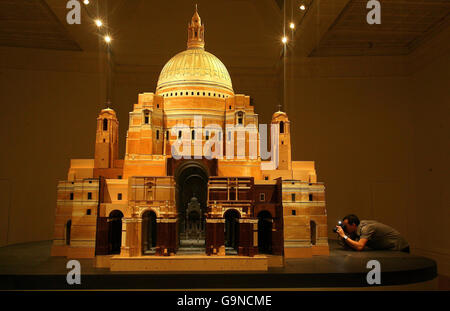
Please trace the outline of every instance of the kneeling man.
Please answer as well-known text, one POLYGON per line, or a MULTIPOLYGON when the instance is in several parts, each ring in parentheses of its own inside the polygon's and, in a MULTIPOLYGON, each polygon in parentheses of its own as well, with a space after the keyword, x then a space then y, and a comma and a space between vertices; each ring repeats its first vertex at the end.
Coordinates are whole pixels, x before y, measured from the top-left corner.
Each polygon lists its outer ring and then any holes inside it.
POLYGON ((396 250, 409 253, 409 245, 405 238, 401 236, 398 231, 391 227, 373 220, 360 220, 356 215, 350 214, 343 218, 342 222, 345 232, 341 226, 337 226, 337 233, 347 245, 356 250, 361 251, 367 246, 376 250, 396 250))

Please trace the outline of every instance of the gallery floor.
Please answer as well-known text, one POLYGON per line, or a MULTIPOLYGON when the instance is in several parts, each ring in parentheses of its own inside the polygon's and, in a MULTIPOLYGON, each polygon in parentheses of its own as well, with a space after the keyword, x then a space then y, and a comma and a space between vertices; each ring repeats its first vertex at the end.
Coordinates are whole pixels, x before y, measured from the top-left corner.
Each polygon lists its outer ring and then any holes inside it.
POLYGON ((385 289, 396 290, 412 289, 416 290, 437 289, 437 269, 436 262, 427 258, 393 251, 371 251, 357 252, 344 250, 338 245, 330 241, 330 256, 318 256, 311 258, 286 260, 284 268, 271 268, 266 272, 170 272, 112 272, 108 269, 94 268, 94 259, 80 259, 81 269, 81 285, 68 285, 66 281, 68 259, 61 257, 50 257, 51 241, 38 242, 14 245, 0 248, 0 290, 93 289, 207 289, 266 289, 303 290, 336 289, 381 290, 385 289), (371 270, 366 267, 368 260, 378 260, 381 265, 381 285, 368 285, 367 280, 367 273, 371 270))

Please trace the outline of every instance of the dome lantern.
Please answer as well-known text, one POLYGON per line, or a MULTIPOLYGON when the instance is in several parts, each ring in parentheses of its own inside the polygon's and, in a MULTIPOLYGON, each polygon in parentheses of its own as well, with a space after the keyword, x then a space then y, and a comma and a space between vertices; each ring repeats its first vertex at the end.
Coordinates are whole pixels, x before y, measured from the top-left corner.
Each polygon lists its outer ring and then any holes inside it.
POLYGON ((198 13, 197 8, 197 4, 196 7, 195 12, 192 18, 190 23, 188 25, 188 35, 187 48, 190 49, 195 48, 199 48, 204 49, 205 42, 204 39, 204 25, 201 24, 201 19, 198 13))

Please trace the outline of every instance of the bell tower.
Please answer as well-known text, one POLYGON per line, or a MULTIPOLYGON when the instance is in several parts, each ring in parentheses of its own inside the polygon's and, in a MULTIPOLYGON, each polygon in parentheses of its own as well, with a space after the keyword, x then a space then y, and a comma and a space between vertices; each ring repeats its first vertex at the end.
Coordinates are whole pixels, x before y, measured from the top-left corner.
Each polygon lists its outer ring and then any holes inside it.
POLYGON ((118 122, 115 111, 110 108, 104 108, 100 113, 97 119, 96 141, 95 146, 95 151, 94 168, 114 168, 114 161, 118 159, 118 122))
POLYGON ((273 113, 272 120, 271 124, 277 124, 278 131, 279 135, 279 157, 278 170, 292 170, 291 151, 290 128, 290 122, 288 118, 286 113, 281 111, 273 113))
POLYGON ((195 48, 199 48, 204 49, 205 42, 204 39, 204 25, 201 24, 201 19, 198 13, 197 9, 197 5, 196 4, 195 12, 192 18, 190 23, 188 23, 188 36, 187 47, 188 49, 195 48))

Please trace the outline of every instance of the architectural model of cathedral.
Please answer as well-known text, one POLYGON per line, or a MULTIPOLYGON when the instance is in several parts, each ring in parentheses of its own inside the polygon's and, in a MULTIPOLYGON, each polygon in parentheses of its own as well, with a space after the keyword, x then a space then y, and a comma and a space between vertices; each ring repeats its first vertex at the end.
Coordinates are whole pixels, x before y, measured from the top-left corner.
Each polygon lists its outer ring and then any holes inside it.
POLYGON ((98 264, 105 257, 110 268, 117 270, 170 270, 170 264, 177 270, 197 270, 208 269, 210 263, 217 263, 218 270, 251 270, 266 265, 268 257, 297 258, 328 254, 327 225, 324 185, 316 180, 314 161, 291 161, 291 128, 287 114, 279 110, 272 115, 272 133, 275 125, 278 136, 278 166, 264 169, 259 149, 260 137, 255 138, 258 145, 256 157, 248 154, 254 141, 247 133, 242 141, 235 132, 227 131, 228 126, 258 126, 258 118, 248 96, 235 94, 228 71, 219 59, 205 50, 204 29, 197 9, 188 26, 187 49, 171 58, 161 70, 155 93, 139 93, 138 102, 130 113, 124 160, 119 158, 118 120, 114 109, 104 108, 97 117, 94 159, 72 159, 66 180, 58 182, 54 237, 51 255, 72 258, 95 258, 98 264), (213 139, 225 155, 216 158, 198 157, 184 158, 174 157, 174 143, 182 141, 194 149, 195 144, 203 146, 213 139), (245 155, 225 156, 230 149, 246 151, 245 155), (223 131, 208 131, 209 124, 218 124, 223 131), (183 124, 186 129, 174 131, 176 124, 183 124), (202 126, 195 125, 195 119, 201 117, 202 126))

